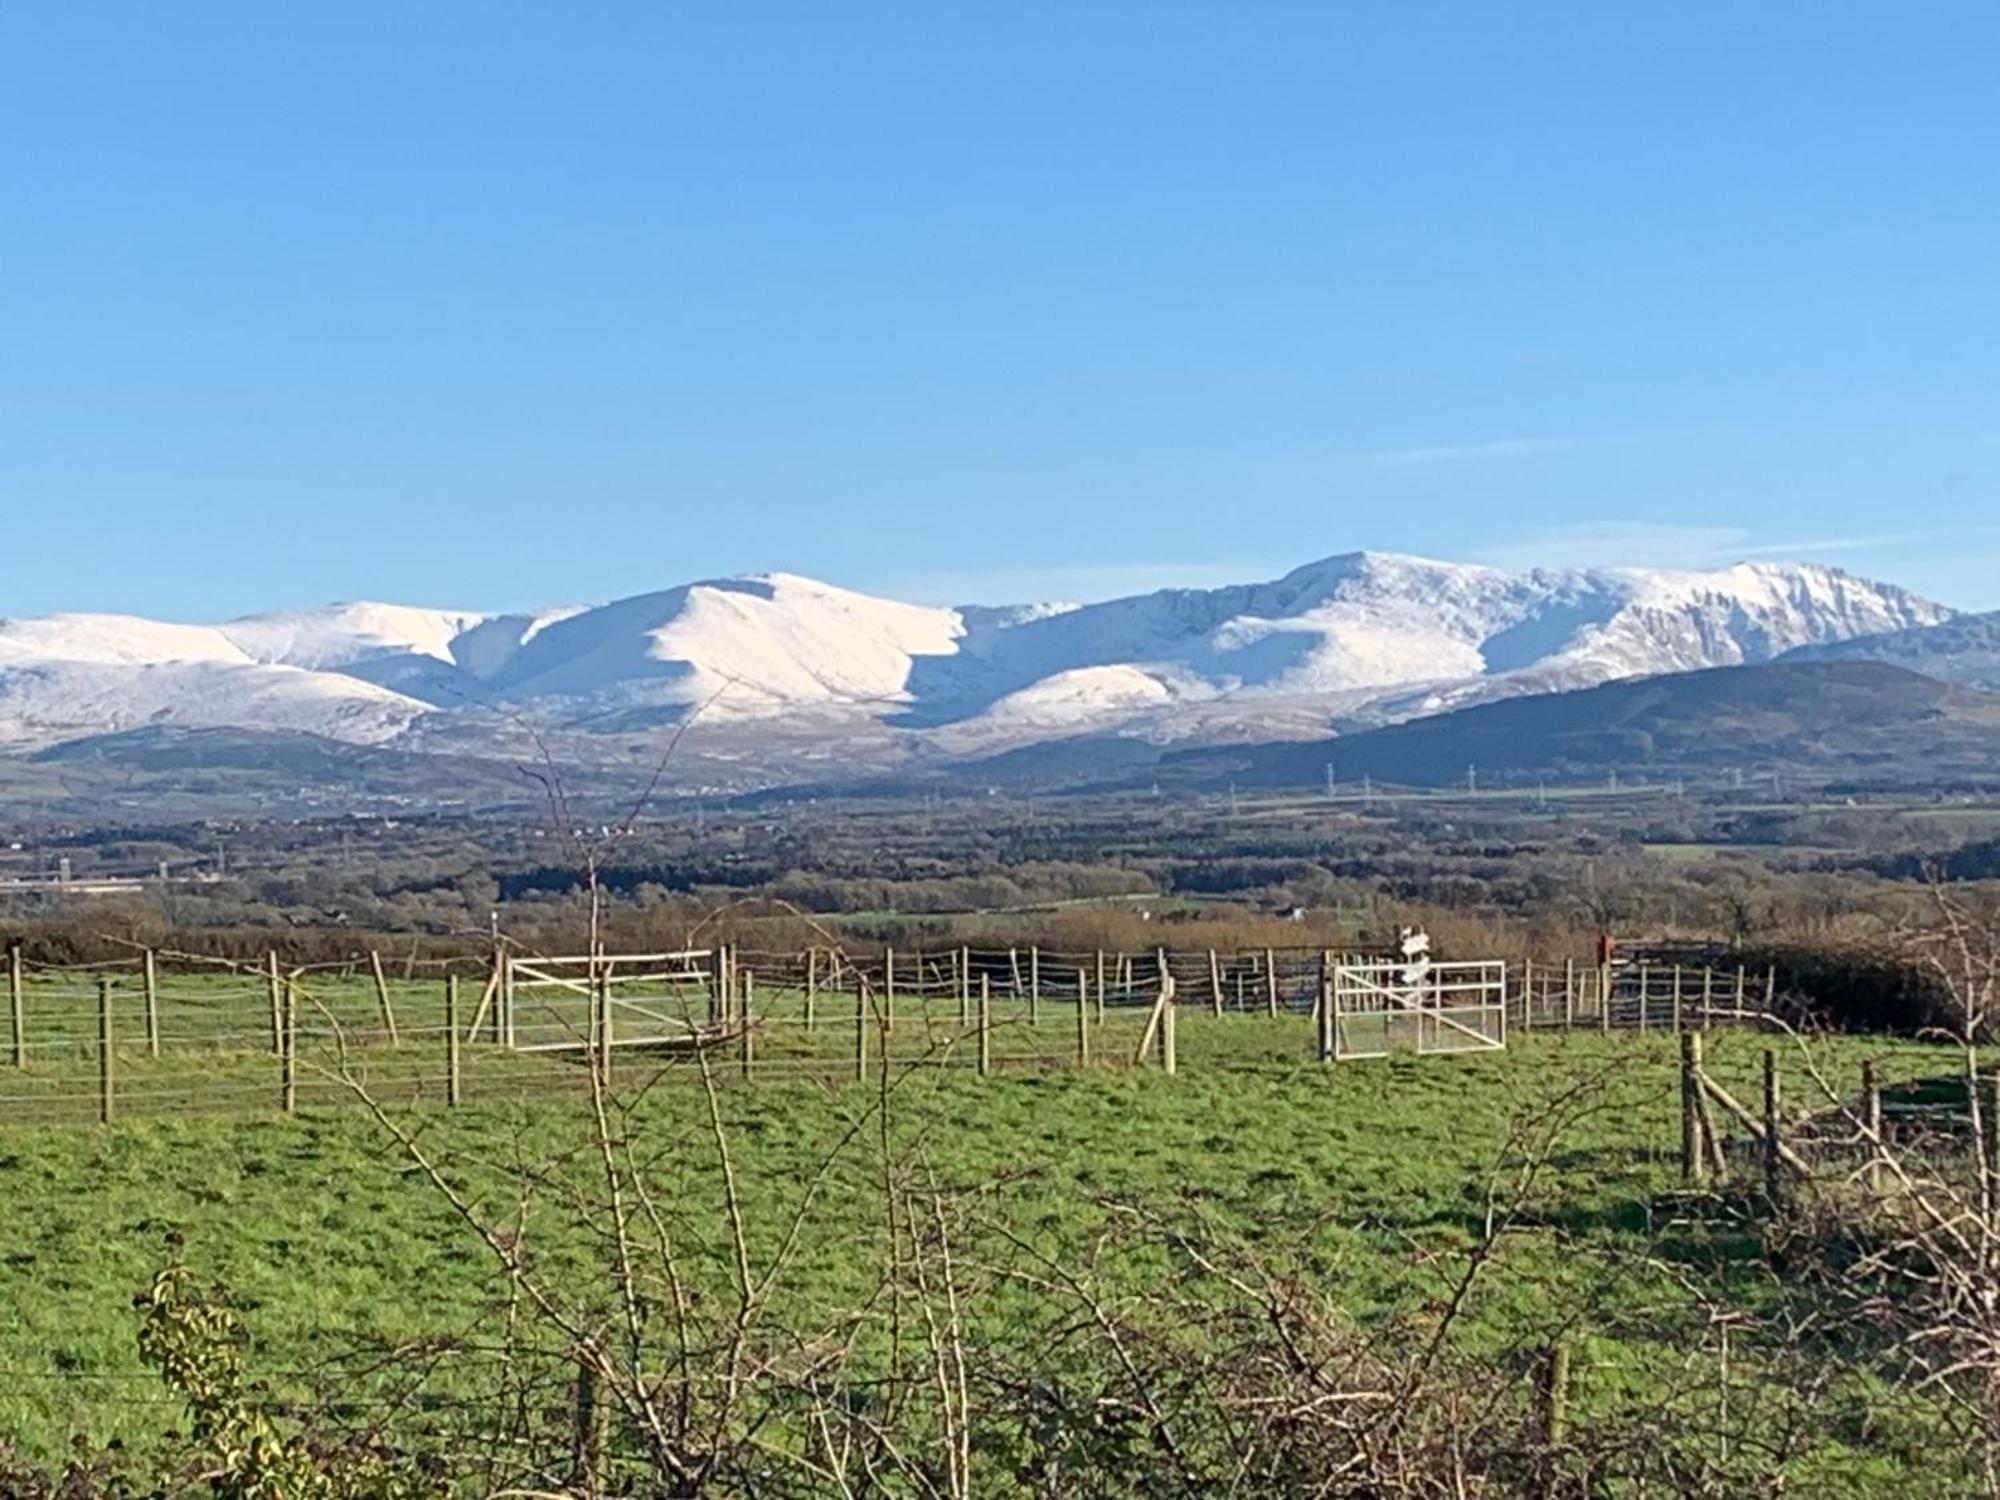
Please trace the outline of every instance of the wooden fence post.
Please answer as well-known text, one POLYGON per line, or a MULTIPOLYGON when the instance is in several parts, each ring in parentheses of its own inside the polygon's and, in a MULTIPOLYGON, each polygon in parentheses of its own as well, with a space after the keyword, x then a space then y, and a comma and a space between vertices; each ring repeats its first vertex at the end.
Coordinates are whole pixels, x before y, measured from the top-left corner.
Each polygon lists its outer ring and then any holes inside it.
POLYGON ((1521 1021, 1523 1031, 1532 1031, 1534 1023, 1533 1019, 1534 999, 1534 961, 1531 956, 1523 961, 1521 1021))
POLYGON ((1870 1160, 1866 1173, 1866 1181, 1870 1191, 1879 1193, 1883 1187, 1882 1155, 1882 1132, 1883 1120, 1881 1092, 1873 1060, 1868 1058, 1862 1062, 1862 1112, 1869 1139, 1870 1160))
POLYGON ((148 948, 143 952, 142 967, 144 994, 146 1035, 149 1056, 156 1058, 160 1055, 160 1045, 156 956, 154 950, 148 948))
POLYGON ((371 968, 379 1010, 391 1048, 399 1046, 399 1037, 391 1002, 389 988, 379 952, 370 950, 371 968))
POLYGON ((1747 1007, 1746 975, 1744 967, 1739 964, 1736 971, 1734 1006, 1739 1022, 1747 1007))
POLYGON ((895 986, 895 950, 885 945, 884 956, 884 979, 882 1029, 885 1035, 894 1032, 896 993, 895 986))
POLYGON ((1682 965, 1678 962, 1673 965, 1672 976, 1672 1023, 1673 1029, 1677 1034, 1683 1030, 1683 974, 1682 965))
POLYGON ((1563 1341, 1558 1341, 1547 1349, 1543 1370, 1543 1379, 1540 1392, 1541 1422, 1546 1444, 1551 1448, 1560 1448, 1567 1443, 1569 1391, 1571 1376, 1571 1361, 1569 1345, 1563 1341))
POLYGON ((1175 1075, 1177 1070, 1176 1014, 1178 1007, 1174 997, 1171 977, 1165 977, 1162 982, 1165 988, 1159 1033, 1160 1059, 1162 1070, 1169 1076, 1175 1075))
POLYGON ((2000 1069, 1982 1076, 1975 1071, 1971 1084, 1985 1095, 1980 1100, 1980 1127, 1987 1134, 1982 1143, 1982 1155, 1986 1160, 1986 1202, 1994 1207, 1994 1212, 2000 1212, 2000 1069))
POLYGON ((1267 994, 1267 1014, 1274 1019, 1278 1015, 1280 1007, 1279 982, 1274 951, 1268 947, 1265 951, 1266 984, 1267 994))
POLYGON ((1682 1032, 1680 1040, 1681 1064, 1680 1094, 1681 1112, 1681 1173, 1683 1180, 1698 1183, 1705 1181, 1707 1174, 1707 1154, 1703 1137, 1700 1097, 1700 1077, 1702 1066, 1702 1038, 1698 1032, 1682 1032))
POLYGON ((969 1030, 973 1022, 972 985, 969 946, 960 946, 958 958, 958 983, 960 1022, 961 1030, 969 1030))
POLYGON ((1601 1032, 1608 1034, 1611 1026, 1611 1004, 1612 968, 1608 961, 1598 965, 1597 975, 1600 1027, 1601 1032))
POLYGON ((1650 961, 1643 959, 1638 963, 1639 989, 1638 1020, 1638 1030, 1643 1034, 1648 1028, 1648 1001, 1650 985, 1650 961))
POLYGON ((1713 972, 1712 965, 1704 965, 1700 1011, 1700 1027, 1705 1032, 1710 1029, 1712 1017, 1713 987, 1713 972))
POLYGON ((1079 966, 1077 970, 1076 1039, 1075 1060, 1079 1069, 1090 1065, 1090 1045, 1088 999, 1088 980, 1085 971, 1079 966))
POLYGON ((1219 960, 1215 949, 1211 947, 1208 951, 1208 967, 1213 1015, 1220 1017, 1224 1011, 1224 995, 1219 960))
POLYGON ((586 1496, 597 1496, 602 1488, 608 1433, 608 1412, 598 1396, 595 1372, 586 1359, 578 1361, 575 1397, 573 1443, 573 1482, 578 1492, 586 1496))
POLYGON ((1031 946, 1029 958, 1029 983, 1030 1025, 1039 1025, 1041 996, 1039 946, 1031 946))
POLYGON ((288 1115, 295 1114, 297 1102, 296 1050, 297 990, 295 978, 287 977, 283 982, 283 1039, 280 1051, 281 1073, 281 1110, 288 1115))
POLYGON ((754 1077, 755 1050, 754 1032, 755 1028, 755 972, 745 968, 741 975, 741 1013, 739 1020, 741 1029, 740 1066, 743 1078, 748 1082, 754 1077))
POLYGON ((282 985, 278 957, 274 950, 267 950, 267 984, 269 997, 272 1049, 274 1054, 282 1054, 283 1046, 282 1019, 282 985))
POLYGON ((868 1027, 868 988, 866 975, 858 964, 855 970, 854 1046, 855 1078, 864 1081, 867 1075, 868 1051, 867 1035, 868 1027))
POLYGON ((608 1091, 612 1083, 612 1051, 614 1039, 610 996, 611 992, 609 972, 600 972, 594 984, 594 1000, 596 1012, 595 1030, 599 1065, 604 1088, 608 1091))
POLYGON ((1564 1029, 1566 1034, 1573 1030, 1575 1017, 1574 994, 1574 959, 1566 959, 1563 990, 1564 1010, 1564 1029))
POLYGON ((1770 1202, 1777 1203, 1782 1193, 1781 1158, 1780 1085, 1775 1051, 1767 1048, 1763 1054, 1763 1114, 1764 1128, 1763 1157, 1765 1195, 1770 1202))
POLYGON ((1321 977, 1317 1010, 1317 1055, 1320 1063, 1332 1063, 1335 1057, 1335 1015, 1332 979, 1323 972, 1321 977))
POLYGON ((1104 1024, 1106 1012, 1106 973, 1104 952, 1100 949, 1095 951, 1095 979, 1094 990, 1096 1018, 1099 1025, 1104 1024))
POLYGON ((26 1033, 24 995, 24 964, 21 943, 17 938, 8 943, 9 990, 12 1025, 12 1064, 17 1069, 26 1068, 26 1033))
POLYGON ((456 1107, 461 1102, 461 1063, 459 1023, 459 980, 455 974, 446 978, 445 999, 445 1019, 447 1062, 447 1104, 456 1107))
POLYGON ((978 1075, 985 1076, 990 1074, 992 1065, 991 1044, 991 987, 990 976, 982 972, 980 977, 976 1058, 978 1075))
POLYGON ((102 1124, 111 1124, 115 1113, 115 1056, 110 979, 100 978, 98 987, 99 1055, 99 1117, 102 1124))

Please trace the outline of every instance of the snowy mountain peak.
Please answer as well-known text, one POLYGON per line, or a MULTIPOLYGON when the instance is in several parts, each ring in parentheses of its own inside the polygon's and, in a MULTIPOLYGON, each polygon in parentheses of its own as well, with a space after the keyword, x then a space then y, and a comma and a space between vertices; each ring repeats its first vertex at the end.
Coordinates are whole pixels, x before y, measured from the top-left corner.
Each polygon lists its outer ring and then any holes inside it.
POLYGON ((629 734, 681 722, 693 709, 721 722, 835 715, 929 738, 946 751, 1105 728, 1157 736, 1309 732, 1498 697, 1684 669, 1767 660, 1785 651, 1937 625, 1954 612, 1902 590, 1825 567, 1754 563, 1702 572, 1634 568, 1512 570, 1381 552, 1346 552, 1305 564, 1270 582, 1160 591, 1092 604, 949 608, 903 603, 783 571, 701 581, 593 606, 514 615, 360 602, 250 616, 215 626, 166 624, 111 614, 0 621, 0 738, 35 744, 149 722, 296 729, 375 743, 421 728, 477 736, 493 705, 552 725, 629 734))

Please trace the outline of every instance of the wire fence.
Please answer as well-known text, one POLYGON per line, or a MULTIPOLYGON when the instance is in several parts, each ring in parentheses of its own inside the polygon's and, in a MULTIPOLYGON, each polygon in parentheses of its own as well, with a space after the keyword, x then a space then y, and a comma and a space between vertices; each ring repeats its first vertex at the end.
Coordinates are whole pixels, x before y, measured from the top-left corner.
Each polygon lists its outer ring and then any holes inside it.
MULTIPOLYGON (((158 951, 99 965, 43 965, 8 952, 5 1047, 0 1053, 0 1124, 84 1123, 173 1114, 256 1115, 361 1102, 453 1104, 589 1087, 593 1065, 619 1083, 712 1073, 733 1078, 853 1078, 888 1065, 955 1068, 984 1073, 1094 1066, 1188 1068, 1290 1067, 1328 1054, 1320 1018, 1343 954, 1314 949, 1091 951, 961 948, 918 952, 712 950, 689 962, 640 964, 613 986, 617 955, 590 961, 583 981, 528 985, 511 957, 385 964, 376 954, 346 964, 293 968, 158 951)), ((1507 1028, 1692 1030, 1767 1015, 1777 1003, 1776 978, 1731 971, 1531 963, 1497 968, 1507 1028)))

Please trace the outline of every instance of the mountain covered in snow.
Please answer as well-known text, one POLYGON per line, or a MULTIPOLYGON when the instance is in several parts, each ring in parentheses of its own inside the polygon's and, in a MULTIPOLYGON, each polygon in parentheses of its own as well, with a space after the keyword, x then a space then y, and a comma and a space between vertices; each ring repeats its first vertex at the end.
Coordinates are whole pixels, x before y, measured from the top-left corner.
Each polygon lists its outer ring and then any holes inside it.
POLYGON ((512 615, 352 603, 197 626, 85 614, 0 621, 0 744, 28 750, 151 726, 298 732, 366 746, 471 749, 527 725, 569 736, 650 743, 695 715, 700 733, 746 730, 746 744, 860 731, 914 754, 964 755, 1089 733, 1194 741, 1298 737, 1422 716, 1488 700, 1701 668, 1763 662, 1795 650, 1944 625, 1954 612, 1895 587, 1819 566, 1754 564, 1703 572, 1646 569, 1508 570, 1362 552, 1316 561, 1275 580, 1205 590, 1173 589, 1082 606, 936 607, 893 601, 786 574, 707 581, 593 606, 512 615))

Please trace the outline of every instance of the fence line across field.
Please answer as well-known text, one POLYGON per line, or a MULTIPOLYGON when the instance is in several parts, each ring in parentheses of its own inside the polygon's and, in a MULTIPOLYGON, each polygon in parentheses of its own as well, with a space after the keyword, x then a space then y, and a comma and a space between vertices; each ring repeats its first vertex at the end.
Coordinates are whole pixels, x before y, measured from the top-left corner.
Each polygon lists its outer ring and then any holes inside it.
POLYGON ((664 1066, 695 1054, 744 1077, 855 1077, 887 1063, 992 1070, 1103 1065, 1290 1066, 1309 1056, 1332 1062, 1401 1051, 1481 1050, 1504 1046, 1508 1029, 1694 1029, 1768 1015, 1776 1001, 1775 974, 1641 964, 1431 962, 1421 983, 1381 954, 1312 949, 1086 951, 968 946, 855 954, 829 946, 774 953, 721 945, 660 952, 532 955, 502 946, 489 961, 438 961, 419 979, 408 961, 370 952, 342 965, 287 967, 274 952, 257 962, 147 949, 109 965, 35 964, 15 945, 6 952, 7 1045, 0 1068, 0 1122, 117 1117, 118 1113, 288 1110, 354 1097, 354 1083, 389 1097, 444 1100, 577 1087, 595 1063, 626 1076, 650 1054, 664 1066), (1242 1018, 1310 1019, 1310 1027, 1237 1027, 1242 1018), (1203 1018, 1184 1038, 1176 1019, 1203 1018))

